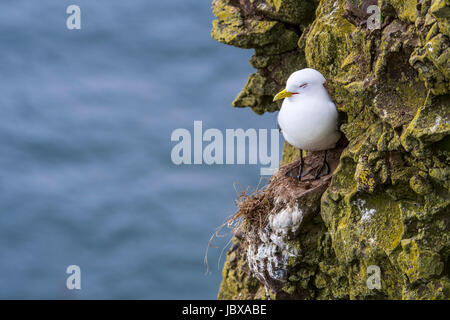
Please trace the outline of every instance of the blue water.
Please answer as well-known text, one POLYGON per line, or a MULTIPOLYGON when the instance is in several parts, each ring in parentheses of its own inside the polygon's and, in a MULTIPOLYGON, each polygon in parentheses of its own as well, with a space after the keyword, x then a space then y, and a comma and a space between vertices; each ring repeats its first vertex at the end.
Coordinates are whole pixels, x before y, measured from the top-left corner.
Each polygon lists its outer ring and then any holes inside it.
POLYGON ((193 120, 202 120, 204 128, 274 128, 275 115, 257 116, 248 109, 233 109, 230 104, 253 70, 247 63, 252 52, 219 44, 209 37, 212 17, 209 0, 133 0, 63 0, 1 0, 0 8, 0 298, 83 299, 216 299, 222 273, 217 268, 219 254, 229 237, 217 241, 218 248, 210 250, 211 274, 205 276, 204 255, 211 234, 235 209, 235 181, 243 187, 257 186, 260 166, 174 166, 171 161, 171 132, 177 128, 193 129, 193 120), (69 31, 66 27, 66 7, 71 4, 80 5, 82 13, 82 30, 69 31), (81 267, 81 290, 67 290, 65 268, 73 264, 81 267))

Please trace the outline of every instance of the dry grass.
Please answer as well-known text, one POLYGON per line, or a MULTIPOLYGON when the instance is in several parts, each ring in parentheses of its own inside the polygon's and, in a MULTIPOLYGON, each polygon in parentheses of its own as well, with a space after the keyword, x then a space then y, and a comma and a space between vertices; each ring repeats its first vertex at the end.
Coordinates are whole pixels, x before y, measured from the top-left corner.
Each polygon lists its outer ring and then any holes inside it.
MULTIPOLYGON (((260 230, 264 229, 268 222, 271 213, 280 211, 283 207, 292 206, 300 199, 306 199, 312 194, 324 191, 328 185, 331 179, 331 174, 313 181, 313 174, 308 175, 301 181, 291 177, 296 175, 298 169, 299 161, 294 161, 292 163, 282 166, 275 175, 271 177, 268 182, 266 177, 261 179, 259 184, 255 190, 244 189, 237 190, 239 185, 235 183, 237 211, 225 221, 222 225, 218 227, 209 240, 205 255, 204 261, 207 267, 207 272, 209 272, 208 259, 208 249, 211 247, 215 248, 213 242, 215 238, 221 238, 229 235, 230 231, 239 239, 241 240, 240 245, 244 250, 260 230), (264 182, 268 183, 266 186, 260 187, 264 182), (225 228, 227 232, 221 233, 225 228)), ((320 152, 318 153, 310 153, 304 158, 305 166, 305 170, 312 169, 320 167, 324 155, 320 152)), ((329 151, 328 160, 332 172, 336 169, 343 146, 341 145, 337 148, 329 151)), ((232 242, 232 238, 223 249, 219 259, 219 265, 222 254, 232 242)))

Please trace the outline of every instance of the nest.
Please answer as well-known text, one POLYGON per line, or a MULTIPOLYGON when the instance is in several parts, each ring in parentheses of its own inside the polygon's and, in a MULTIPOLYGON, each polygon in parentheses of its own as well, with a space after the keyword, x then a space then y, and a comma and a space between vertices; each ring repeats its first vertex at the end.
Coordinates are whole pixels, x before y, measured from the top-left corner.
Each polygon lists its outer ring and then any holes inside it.
POLYGON ((235 235, 244 234, 250 230, 256 228, 256 231, 262 230, 268 222, 268 218, 271 213, 277 212, 284 207, 288 206, 292 206, 297 202, 307 198, 309 194, 323 193, 330 183, 332 175, 338 164, 343 147, 340 146, 336 148, 328 151, 327 159, 330 166, 330 173, 314 181, 314 173, 321 167, 323 159, 323 152, 309 152, 304 159, 304 172, 311 171, 299 181, 295 178, 299 167, 299 162, 298 160, 286 165, 282 166, 274 176, 270 180, 269 184, 264 188, 251 193, 244 191, 239 194, 236 202, 238 209, 236 213, 227 221, 228 225, 235 225, 235 235))
MULTIPOLYGON (((239 241, 239 249, 244 253, 250 242, 256 240, 260 231, 262 231, 268 224, 270 215, 278 212, 284 208, 298 205, 305 209, 305 217, 311 212, 317 212, 316 208, 310 207, 310 203, 320 203, 320 197, 327 188, 332 178, 332 174, 338 165, 340 156, 344 147, 342 143, 336 148, 328 151, 327 158, 331 173, 316 180, 314 180, 314 173, 321 167, 323 159, 323 152, 309 152, 304 159, 304 172, 311 172, 298 181, 295 177, 298 171, 299 165, 299 160, 283 166, 271 178, 267 186, 251 191, 246 190, 239 193, 236 202, 238 210, 226 222, 217 229, 210 239, 208 247, 212 247, 212 242, 215 237, 221 237, 220 232, 225 227, 231 228, 236 238, 243 241, 239 241)), ((205 255, 205 263, 208 267, 208 262, 207 258, 208 252, 208 248, 205 255)), ((226 249, 227 245, 222 251, 226 249)))

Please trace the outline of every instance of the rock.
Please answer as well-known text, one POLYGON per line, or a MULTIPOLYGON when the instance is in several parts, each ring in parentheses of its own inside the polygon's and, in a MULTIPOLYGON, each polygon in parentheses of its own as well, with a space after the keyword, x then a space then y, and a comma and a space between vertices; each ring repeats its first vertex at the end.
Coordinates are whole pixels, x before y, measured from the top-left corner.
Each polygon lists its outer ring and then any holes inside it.
MULTIPOLYGON (((343 118, 340 128, 348 142, 336 161, 333 176, 317 185, 298 184, 289 177, 275 176, 263 195, 272 205, 257 209, 257 214, 268 218, 260 225, 240 230, 245 235, 232 263, 229 256, 224 268, 224 278, 218 298, 237 299, 264 299, 267 286, 271 298, 320 299, 450 299, 450 293, 450 181, 450 99, 449 0, 400 1, 394 0, 377 1, 382 17, 381 29, 369 30, 365 22, 367 8, 373 1, 334 0, 306 1, 221 0, 215 13, 219 20, 214 25, 213 36, 220 41, 233 45, 256 49, 251 63, 257 70, 234 102, 237 107, 250 107, 257 113, 277 111, 279 106, 272 102, 272 96, 283 87, 288 76, 294 71, 308 66, 319 70, 327 79, 327 87, 343 118), (371 289, 367 286, 368 266, 379 266, 381 274, 381 289, 371 289), (315 14, 308 21, 306 4, 316 6, 315 14)), ((283 170, 294 167, 299 154, 286 143, 283 152, 283 170)), ((307 159, 315 158, 312 152, 307 159)))
POLYGON ((306 66, 304 56, 297 46, 301 32, 301 28, 311 22, 317 1, 275 0, 214 0, 213 5, 213 12, 217 19, 213 21, 212 37, 220 42, 246 49, 255 48, 255 55, 251 61, 252 66, 258 69, 257 73, 251 75, 246 85, 232 104, 237 107, 251 107, 256 113, 261 114, 268 110, 273 111, 278 110, 279 105, 273 102, 273 95, 279 91, 291 73, 306 66))

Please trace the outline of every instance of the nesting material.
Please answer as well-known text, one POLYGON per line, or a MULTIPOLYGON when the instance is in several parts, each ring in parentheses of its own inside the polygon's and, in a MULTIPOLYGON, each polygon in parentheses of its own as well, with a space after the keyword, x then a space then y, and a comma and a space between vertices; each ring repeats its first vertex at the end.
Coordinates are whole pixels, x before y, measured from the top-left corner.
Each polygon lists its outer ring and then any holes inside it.
MULTIPOLYGON (((278 291, 289 276, 289 260, 301 254, 301 248, 297 244, 295 240, 301 230, 302 223, 312 215, 320 212, 320 200, 323 193, 327 188, 331 180, 332 174, 313 180, 314 170, 322 166, 323 152, 311 152, 304 158, 305 170, 311 169, 311 173, 299 181, 293 177, 298 169, 299 161, 283 166, 271 179, 267 187, 252 194, 242 193, 238 199, 238 210, 232 218, 233 221, 240 220, 239 231, 243 240, 240 244, 242 250, 246 252, 248 265, 252 274, 273 291, 278 291)), ((330 151, 328 157, 331 173, 336 169, 342 148, 337 148, 330 151)))

